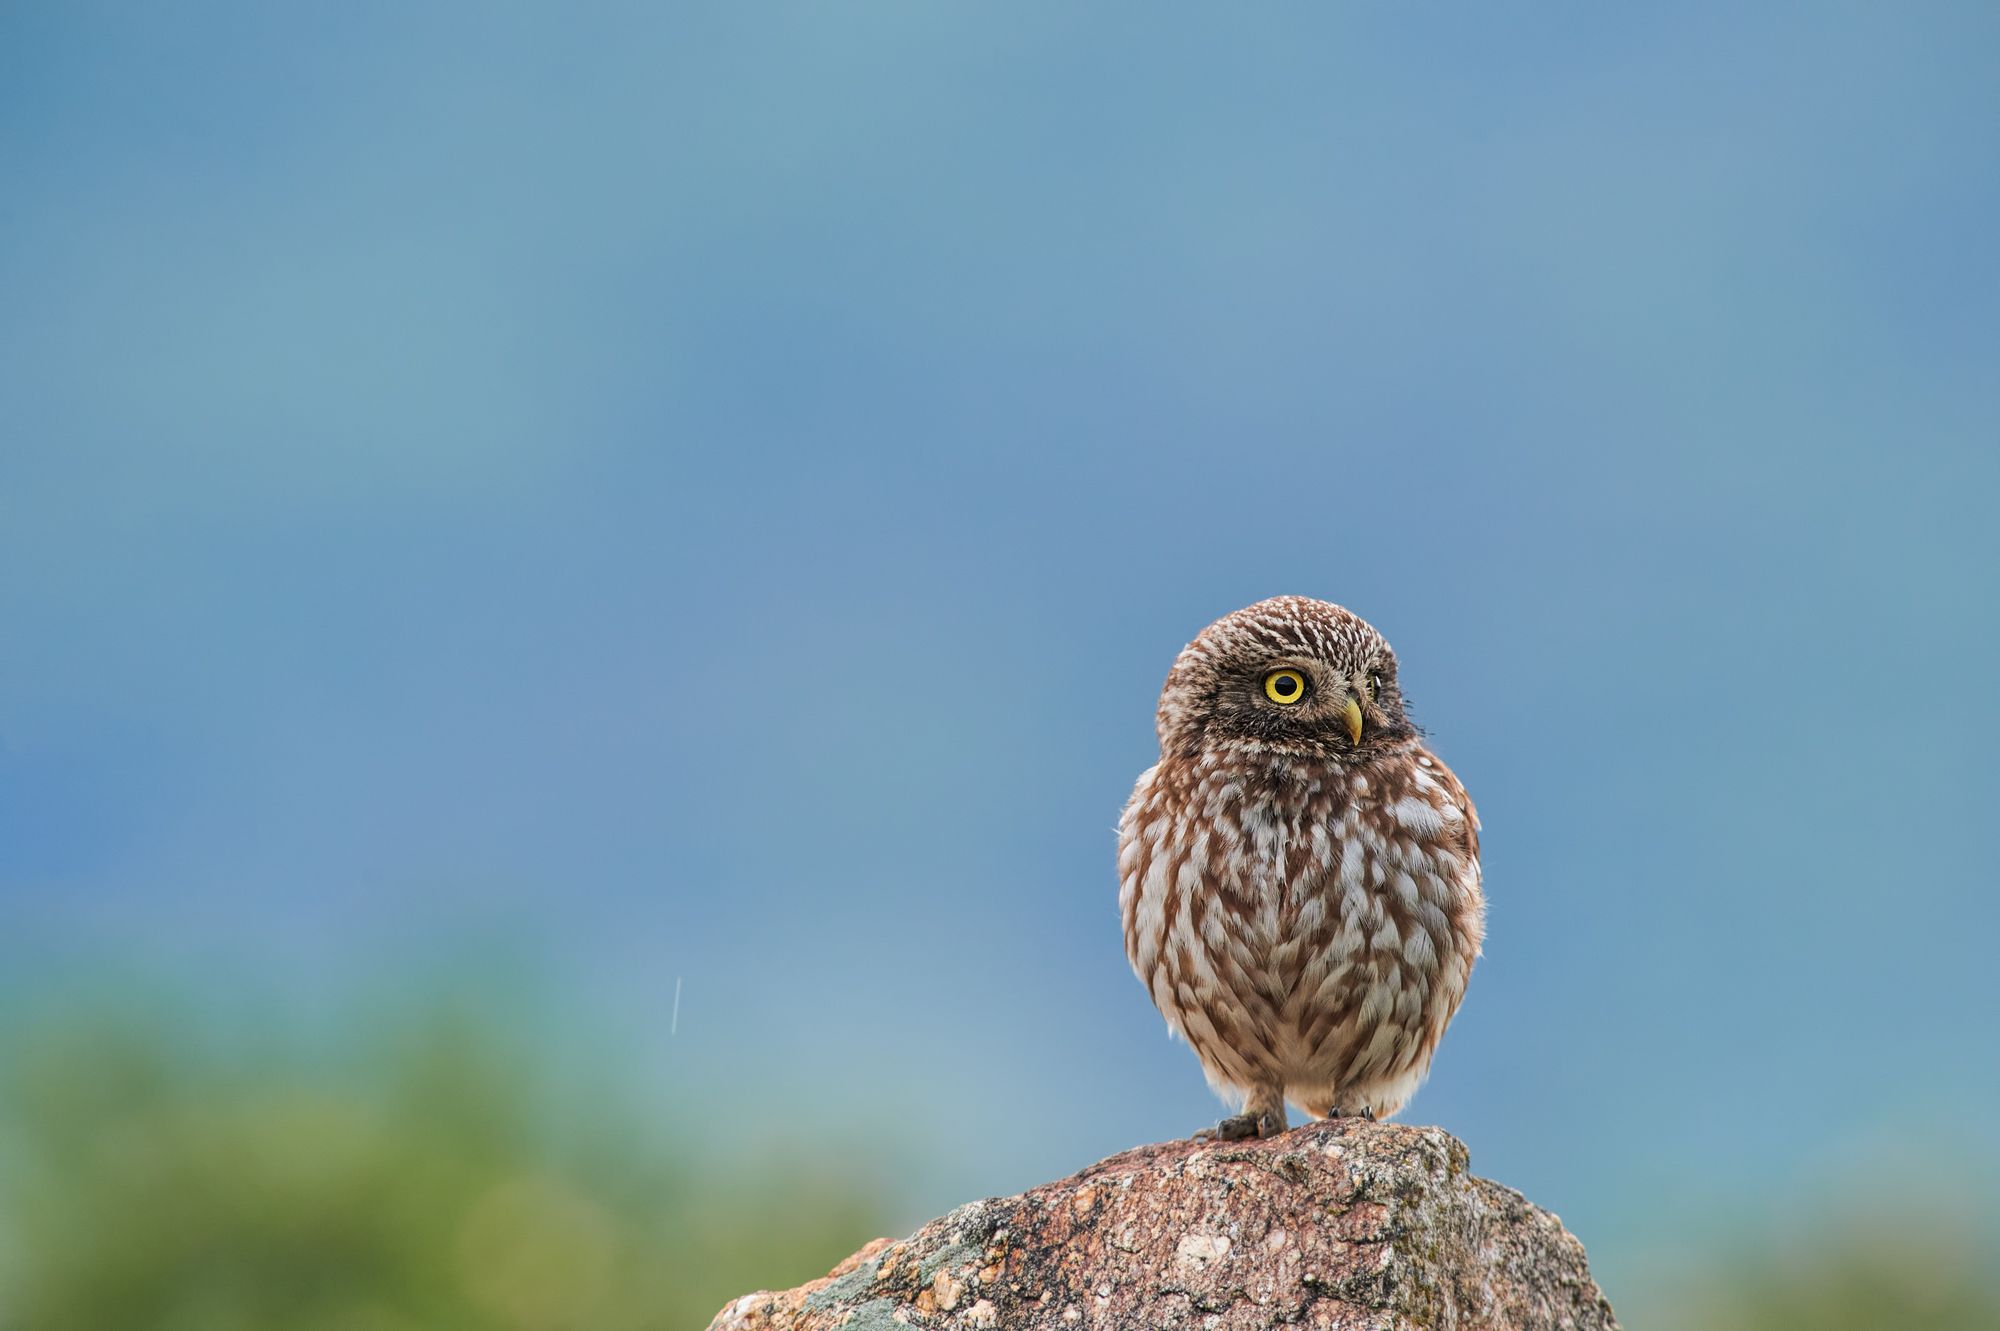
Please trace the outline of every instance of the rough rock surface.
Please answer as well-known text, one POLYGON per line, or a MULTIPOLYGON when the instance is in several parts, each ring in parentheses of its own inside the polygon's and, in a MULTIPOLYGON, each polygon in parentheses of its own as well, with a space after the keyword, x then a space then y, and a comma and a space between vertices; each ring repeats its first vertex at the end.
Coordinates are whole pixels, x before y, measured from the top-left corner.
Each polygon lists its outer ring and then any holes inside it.
POLYGON ((876 1239, 819 1280, 786 1292, 750 1294, 734 1301, 713 1320, 709 1331, 895 1331, 899 1328, 1050 1328, 1054 1331, 1268 1328, 1617 1328, 1611 1309, 1589 1274, 1582 1245, 1552 1216, 1509 1189, 1469 1174, 1466 1147, 1438 1129, 1342 1120, 1315 1123, 1270 1140, 1222 1144, 1178 1142, 1138 1148, 1018 1196, 970 1203, 899 1241, 876 1239))

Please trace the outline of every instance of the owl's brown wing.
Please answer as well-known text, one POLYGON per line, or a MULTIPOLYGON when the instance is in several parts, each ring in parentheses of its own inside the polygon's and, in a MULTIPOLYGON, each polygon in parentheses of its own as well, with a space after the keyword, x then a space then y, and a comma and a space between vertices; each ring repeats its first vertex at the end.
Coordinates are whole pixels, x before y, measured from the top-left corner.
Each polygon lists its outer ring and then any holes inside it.
POLYGON ((1435 755, 1420 747, 1416 753, 1419 769, 1439 787, 1444 799, 1462 815, 1452 824, 1462 829, 1463 850, 1477 867, 1480 851, 1480 821, 1474 804, 1465 788, 1453 772, 1435 755))

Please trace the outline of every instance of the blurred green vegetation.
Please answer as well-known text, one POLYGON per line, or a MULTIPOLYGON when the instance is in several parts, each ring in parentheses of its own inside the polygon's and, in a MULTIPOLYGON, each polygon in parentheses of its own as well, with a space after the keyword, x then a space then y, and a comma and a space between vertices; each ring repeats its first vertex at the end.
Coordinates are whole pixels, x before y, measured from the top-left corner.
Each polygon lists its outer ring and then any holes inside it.
POLYGON ((1852 1197, 1782 1231, 1746 1236, 1727 1251, 1718 1251, 1700 1274, 1664 1300, 1655 1324, 1718 1331, 1985 1331, 2000 1327, 2000 1259, 1987 1226, 1976 1216, 1893 1193, 1886 1197, 1852 1197))
POLYGON ((0 1328, 10 1331, 446 1331, 450 1329, 699 1328, 730 1297, 760 1287, 783 1287, 819 1275, 882 1228, 882 1210, 867 1179, 810 1161, 719 1152, 660 1118, 618 1107, 617 1087, 582 1085, 476 1025, 442 1015, 359 1050, 307 1052, 205 1045, 180 1019, 131 1013, 65 1021, 0 1037, 0 1328))
MULTIPOLYGON (((220 1023, 169 1006, 113 1008, 0 1033, 0 1331, 613 1331, 700 1328, 729 1297, 811 1279, 893 1222, 864 1155, 807 1156, 770 1142, 736 1142, 727 1125, 678 1119, 653 1108, 617 1077, 501 1034, 517 1028, 496 1002, 345 1020, 341 1038, 280 1037, 255 1018, 225 1037, 220 1023)), ((1815 1224, 1779 1223, 1724 1239, 1629 1309, 1632 1324, 1747 1331, 1944 1331, 2000 1327, 2000 1270, 1989 1226, 1920 1195, 1893 1207, 1877 1199, 1825 1206, 1815 1224)))

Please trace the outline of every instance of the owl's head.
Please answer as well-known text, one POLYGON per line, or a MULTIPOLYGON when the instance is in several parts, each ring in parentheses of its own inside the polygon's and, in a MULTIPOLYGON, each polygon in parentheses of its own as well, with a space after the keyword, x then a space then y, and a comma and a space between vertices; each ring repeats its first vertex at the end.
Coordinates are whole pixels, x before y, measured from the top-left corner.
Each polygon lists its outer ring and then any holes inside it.
POLYGON ((1163 755, 1193 758, 1205 752, 1259 753, 1345 762, 1360 762, 1419 733, 1405 715, 1394 652, 1374 627, 1339 605, 1304 597, 1280 596, 1241 609, 1209 625, 1178 655, 1158 703, 1158 728, 1163 755))

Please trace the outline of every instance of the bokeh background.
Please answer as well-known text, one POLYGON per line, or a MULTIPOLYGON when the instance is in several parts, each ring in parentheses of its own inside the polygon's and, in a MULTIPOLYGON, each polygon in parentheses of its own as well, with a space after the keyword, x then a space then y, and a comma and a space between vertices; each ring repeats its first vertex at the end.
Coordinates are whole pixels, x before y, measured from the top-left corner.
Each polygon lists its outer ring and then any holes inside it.
POLYGON ((1125 968, 1116 921, 1112 826, 1133 778, 1153 757, 1152 700, 1173 653, 1217 614, 1279 591, 1338 599, 1398 647, 1418 715, 1482 806, 1491 910, 1489 949, 1428 1086, 1405 1115, 1465 1138, 1478 1168, 1562 1213, 1631 1325, 1993 1325, 1999 1080, 1993 988, 2000 459, 2000 12, 1985 3, 1498 7, 944 4, 6 5, 0 20, 0 1327, 696 1327, 729 1295, 811 1277, 865 1239, 1211 1121, 1218 1107, 1125 968))

